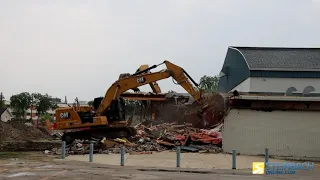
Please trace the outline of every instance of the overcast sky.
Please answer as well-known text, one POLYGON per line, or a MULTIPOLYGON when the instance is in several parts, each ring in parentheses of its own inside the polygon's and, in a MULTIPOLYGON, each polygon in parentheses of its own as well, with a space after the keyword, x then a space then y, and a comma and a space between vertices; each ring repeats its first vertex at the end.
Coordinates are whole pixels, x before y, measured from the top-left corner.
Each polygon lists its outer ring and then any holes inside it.
MULTIPOLYGON (((303 47, 320 47, 320 2, 316 0, 49 0, 0 0, 0 59, 1 63, 0 80, 0 89, 8 100, 12 94, 23 92, 39 92, 62 98, 66 95, 71 102, 76 96, 81 100, 90 100, 105 93, 107 89, 118 77, 120 73, 133 73, 142 63, 151 65, 161 63, 166 59, 182 67, 197 81, 204 75, 217 75, 221 69, 228 46, 280 46, 303 47)), ((163 92, 174 90, 180 92, 185 92, 182 88, 174 84, 170 78, 159 82, 163 92)), ((141 90, 152 91, 147 85, 141 90)))

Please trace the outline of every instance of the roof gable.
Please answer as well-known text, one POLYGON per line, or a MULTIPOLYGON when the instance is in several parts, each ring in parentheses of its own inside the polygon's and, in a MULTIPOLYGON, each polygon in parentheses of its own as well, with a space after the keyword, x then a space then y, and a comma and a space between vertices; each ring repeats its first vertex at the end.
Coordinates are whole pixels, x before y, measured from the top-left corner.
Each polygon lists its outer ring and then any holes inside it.
POLYGON ((0 111, 0 116, 6 112, 9 113, 10 116, 14 116, 13 115, 10 111, 9 108, 5 108, 1 110, 0 111))
POLYGON ((0 109, 0 116, 8 109, 6 108, 2 108, 4 109, 0 109))
POLYGON ((250 70, 262 70, 283 71, 320 71, 320 48, 287 48, 279 47, 281 48, 275 47, 230 47, 238 50, 244 57, 247 63, 250 70))

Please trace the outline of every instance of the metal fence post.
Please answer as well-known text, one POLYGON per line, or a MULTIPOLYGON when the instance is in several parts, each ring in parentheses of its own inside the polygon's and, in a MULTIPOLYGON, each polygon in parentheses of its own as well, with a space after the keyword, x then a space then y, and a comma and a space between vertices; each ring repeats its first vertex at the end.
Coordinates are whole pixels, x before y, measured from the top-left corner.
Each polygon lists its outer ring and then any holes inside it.
POLYGON ((265 164, 268 163, 269 159, 269 152, 268 148, 265 148, 265 164))
POLYGON ((64 141, 62 141, 62 159, 65 159, 66 151, 66 142, 64 141))
POLYGON ((93 153, 94 147, 93 143, 90 143, 90 147, 89 158, 89 162, 93 162, 93 153))
POLYGON ((177 152, 177 162, 176 166, 179 167, 180 167, 180 157, 181 149, 179 145, 176 150, 177 152))
POLYGON ((234 148, 232 151, 232 169, 236 169, 236 151, 234 148))
POLYGON ((121 150, 121 163, 120 161, 121 166, 124 166, 124 159, 125 153, 125 149, 122 145, 121 150))

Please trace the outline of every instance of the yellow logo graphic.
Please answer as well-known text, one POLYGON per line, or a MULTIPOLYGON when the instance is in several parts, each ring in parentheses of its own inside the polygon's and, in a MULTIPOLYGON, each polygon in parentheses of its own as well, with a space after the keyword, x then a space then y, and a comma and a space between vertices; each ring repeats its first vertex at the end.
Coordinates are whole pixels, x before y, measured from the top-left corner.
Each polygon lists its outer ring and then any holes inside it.
POLYGON ((255 174, 264 174, 265 165, 264 162, 253 162, 252 165, 252 173, 255 174))

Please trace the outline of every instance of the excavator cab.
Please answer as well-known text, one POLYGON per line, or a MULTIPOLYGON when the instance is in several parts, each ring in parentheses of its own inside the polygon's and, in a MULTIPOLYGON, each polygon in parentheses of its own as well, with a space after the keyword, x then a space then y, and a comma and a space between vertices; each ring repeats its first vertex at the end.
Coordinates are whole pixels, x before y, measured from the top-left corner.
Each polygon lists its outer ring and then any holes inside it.
POLYGON ((108 120, 111 121, 121 121, 125 120, 125 106, 124 99, 122 97, 118 97, 116 100, 112 100, 111 104, 108 110, 106 115, 108 120))
POLYGON ((55 113, 56 119, 56 123, 55 128, 58 129, 68 129, 71 127, 75 127, 79 128, 84 127, 89 123, 92 124, 94 123, 94 118, 96 114, 91 106, 80 106, 79 104, 75 103, 74 102, 73 106, 65 107, 61 108, 57 108, 55 113))
POLYGON ((79 111, 77 112, 81 120, 82 124, 87 123, 92 123, 94 122, 94 118, 95 114, 90 110, 86 110, 88 111, 79 111))
MULTIPOLYGON (((121 96, 112 101, 107 111, 106 116, 108 120, 108 121, 112 122, 113 121, 121 121, 125 119, 125 104, 124 100, 121 96)), ((95 98, 93 104, 94 109, 96 110, 98 109, 101 102, 103 98, 104 97, 97 97, 99 98, 95 98)))
POLYGON ((93 117, 95 116, 95 113, 94 113, 92 108, 89 106, 80 106, 78 99, 79 98, 76 98, 74 103, 73 104, 73 109, 78 115, 80 119, 82 124, 87 123, 93 123, 94 121, 93 117))

